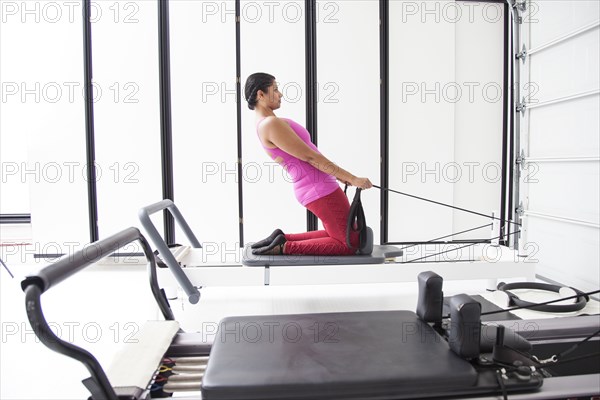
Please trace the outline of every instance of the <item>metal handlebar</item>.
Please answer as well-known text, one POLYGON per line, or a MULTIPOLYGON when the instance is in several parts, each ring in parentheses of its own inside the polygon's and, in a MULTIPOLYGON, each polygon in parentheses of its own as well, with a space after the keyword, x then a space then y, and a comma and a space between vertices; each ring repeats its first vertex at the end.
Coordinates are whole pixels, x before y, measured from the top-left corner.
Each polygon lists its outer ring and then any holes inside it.
POLYGON ((73 254, 63 258, 57 262, 44 268, 35 275, 29 276, 20 284, 24 291, 28 285, 34 284, 38 285, 43 293, 83 269, 89 266, 127 244, 139 238, 142 234, 135 228, 129 228, 118 233, 104 240, 93 243, 87 247, 73 254))
POLYGON ((195 304, 200 300, 200 293, 197 288, 193 286, 191 282, 182 269, 153 223, 150 218, 150 215, 163 210, 168 210, 172 215, 183 231, 193 248, 201 248, 202 246, 194 234, 181 213, 171 200, 166 199, 140 209, 138 213, 138 217, 148 236, 155 246, 163 260, 175 277, 175 278, 186 294, 190 303, 195 304))

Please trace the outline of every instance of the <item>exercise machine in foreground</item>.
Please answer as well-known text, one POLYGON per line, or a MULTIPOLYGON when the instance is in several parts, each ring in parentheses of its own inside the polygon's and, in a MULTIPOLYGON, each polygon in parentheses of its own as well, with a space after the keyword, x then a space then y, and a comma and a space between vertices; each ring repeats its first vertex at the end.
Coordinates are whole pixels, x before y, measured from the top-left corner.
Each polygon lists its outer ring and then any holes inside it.
POLYGON ((38 274, 27 277, 22 283, 26 299, 26 311, 34 332, 47 347, 83 363, 92 375, 83 381, 93 400, 146 399, 193 391, 185 398, 210 400, 307 399, 346 399, 471 398, 479 396, 501 395, 515 399, 552 399, 596 395, 600 392, 599 317, 595 316, 566 317, 547 320, 523 321, 501 310, 492 312, 506 317, 504 321, 482 321, 487 304, 464 294, 443 299, 443 278, 432 272, 422 272, 418 278, 419 291, 416 311, 387 311, 233 317, 222 319, 213 344, 202 343, 201 334, 181 332, 162 290, 157 286, 155 257, 143 235, 136 228, 129 228, 42 269, 38 274), (135 240, 141 244, 148 263, 151 290, 165 320, 149 322, 121 352, 110 369, 105 370, 91 353, 57 337, 50 328, 42 312, 41 295, 71 276, 135 240))

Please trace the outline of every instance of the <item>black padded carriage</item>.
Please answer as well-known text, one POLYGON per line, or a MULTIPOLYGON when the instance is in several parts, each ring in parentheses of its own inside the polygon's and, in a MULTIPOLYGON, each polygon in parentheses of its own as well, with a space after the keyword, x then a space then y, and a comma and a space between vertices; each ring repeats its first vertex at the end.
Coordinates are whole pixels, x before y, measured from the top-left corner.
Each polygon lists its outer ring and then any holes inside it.
MULTIPOLYGON (((203 400, 249 400, 280 399, 293 400, 342 399, 393 399, 414 398, 416 393, 421 397, 446 397, 454 394, 489 393, 498 390, 494 371, 479 371, 468 361, 455 354, 445 339, 414 313, 409 311, 382 311, 378 312, 366 312, 237 317, 226 318, 222 321, 214 343, 202 386, 203 400)), ((525 387, 534 388, 541 385, 540 379, 524 383, 514 382, 521 390, 525 387)), ((510 391, 511 382, 507 382, 510 391)))
POLYGON ((352 265, 383 264, 386 259, 391 259, 402 256, 403 252, 397 247, 390 245, 373 245, 373 233, 371 228, 367 227, 366 234, 365 245, 360 249, 356 255, 344 256, 304 255, 253 255, 249 247, 245 248, 242 264, 246 266, 255 267, 288 266, 334 265, 352 265))

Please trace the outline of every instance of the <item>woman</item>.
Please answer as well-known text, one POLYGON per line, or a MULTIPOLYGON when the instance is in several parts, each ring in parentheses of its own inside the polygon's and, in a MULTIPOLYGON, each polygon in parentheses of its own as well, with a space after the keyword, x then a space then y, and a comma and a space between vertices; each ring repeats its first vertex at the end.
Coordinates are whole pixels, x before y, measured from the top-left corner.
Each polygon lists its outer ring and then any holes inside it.
POLYGON ((354 248, 346 246, 346 226, 350 206, 348 200, 336 180, 367 190, 373 186, 369 179, 357 177, 336 165, 320 153, 317 148, 310 140, 309 132, 294 121, 276 116, 273 111, 280 108, 282 96, 273 76, 265 73, 255 73, 248 77, 245 87, 245 95, 249 108, 255 111, 257 132, 260 141, 267 154, 286 169, 293 180, 296 199, 321 220, 325 230, 293 234, 285 234, 278 228, 269 237, 252 245, 254 255, 276 254, 319 255, 350 255, 355 253, 359 237, 354 231, 350 241, 354 248))

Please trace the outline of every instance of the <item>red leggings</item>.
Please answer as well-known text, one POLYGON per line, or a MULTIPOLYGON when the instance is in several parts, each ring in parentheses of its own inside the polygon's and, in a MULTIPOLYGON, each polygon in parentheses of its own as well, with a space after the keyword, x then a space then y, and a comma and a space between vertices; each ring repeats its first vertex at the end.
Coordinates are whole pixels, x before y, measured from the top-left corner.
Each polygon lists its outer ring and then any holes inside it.
POLYGON ((316 231, 294 234, 284 234, 287 241, 284 246, 284 254, 297 255, 352 255, 356 253, 356 248, 358 241, 358 232, 351 232, 351 243, 355 248, 351 249, 346 244, 346 228, 350 205, 348 199, 340 187, 332 193, 308 204, 305 207, 318 217, 322 222, 325 230, 316 231))

